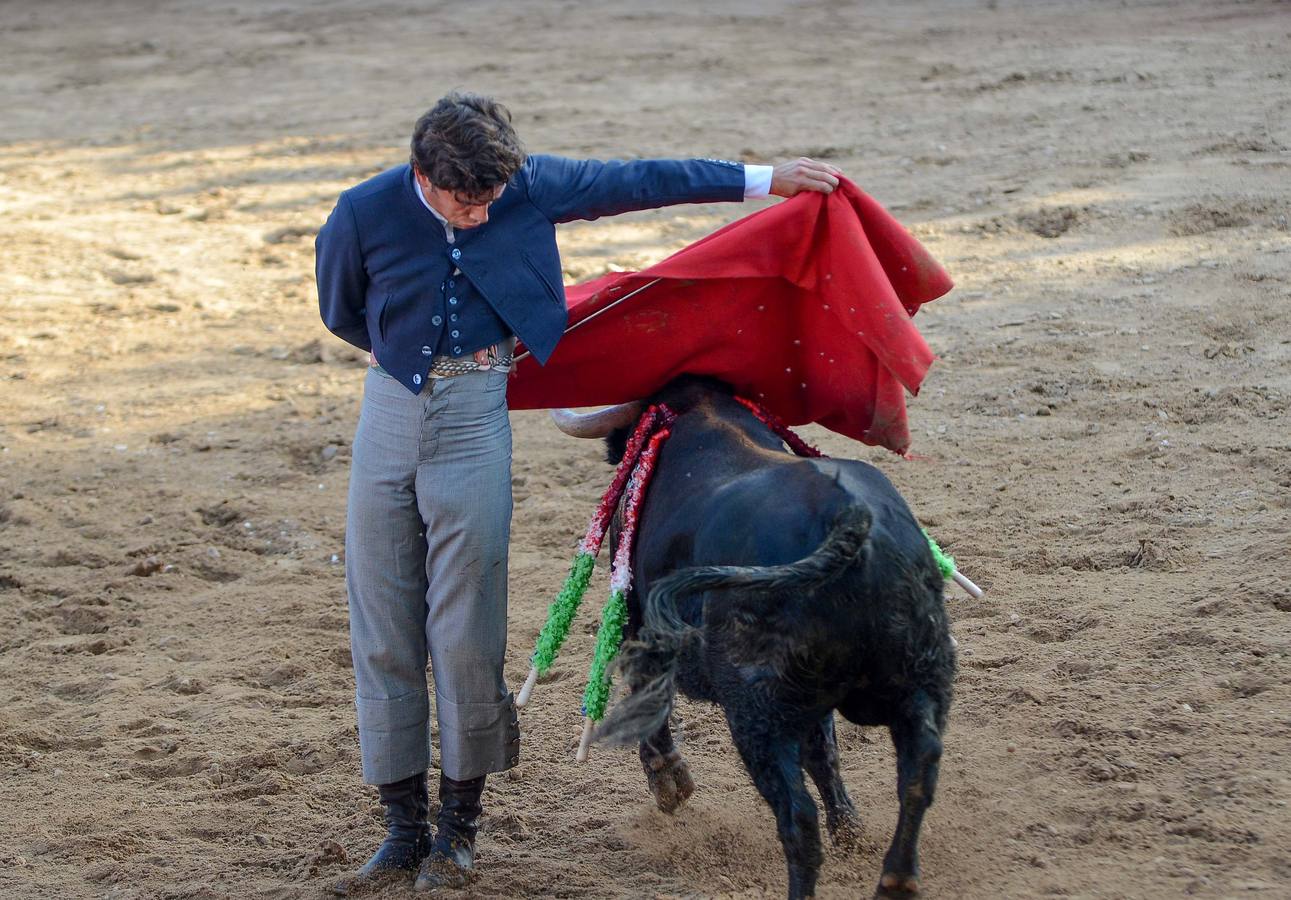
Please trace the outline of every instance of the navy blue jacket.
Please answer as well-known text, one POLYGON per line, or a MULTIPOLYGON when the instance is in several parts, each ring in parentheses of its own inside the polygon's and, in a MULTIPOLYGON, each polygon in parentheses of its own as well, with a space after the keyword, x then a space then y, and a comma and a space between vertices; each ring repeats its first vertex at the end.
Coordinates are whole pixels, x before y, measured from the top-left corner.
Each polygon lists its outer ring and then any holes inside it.
POLYGON ((409 164, 386 171, 342 193, 316 240, 316 269, 321 318, 331 332, 361 349, 373 351, 384 369, 415 394, 424 386, 431 356, 442 351, 459 357, 515 333, 541 364, 550 357, 567 324, 564 291, 554 224, 674 204, 743 200, 744 166, 722 160, 653 160, 606 162, 531 155, 490 208, 489 222, 471 229, 456 229, 454 245, 447 242, 442 225, 421 202, 409 164))

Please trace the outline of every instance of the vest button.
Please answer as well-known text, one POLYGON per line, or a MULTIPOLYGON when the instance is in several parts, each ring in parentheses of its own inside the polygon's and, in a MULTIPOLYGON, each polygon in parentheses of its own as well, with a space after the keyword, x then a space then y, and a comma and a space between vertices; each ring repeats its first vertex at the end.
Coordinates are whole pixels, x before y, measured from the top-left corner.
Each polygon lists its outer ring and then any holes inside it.
POLYGON ((440 326, 443 320, 441 316, 437 315, 432 317, 432 325, 436 326, 440 326))
POLYGON ((455 260, 459 260, 461 257, 461 252, 459 248, 454 248, 451 252, 451 257, 455 260))
POLYGON ((422 381, 422 376, 419 374, 414 374, 412 379, 414 384, 420 385, 422 381))
POLYGON ((458 315, 455 313, 451 314, 450 313, 449 320, 452 322, 456 322, 458 319, 458 315))
POLYGON ((422 346, 420 350, 421 354, 425 357, 431 356, 433 352, 432 348, 429 346, 422 346))
POLYGON ((450 336, 454 338, 460 337, 460 331, 455 329, 451 331, 450 336))
POLYGON ((460 355, 462 352, 462 348, 459 346, 453 346, 453 354, 460 355))
POLYGON ((448 301, 449 305, 457 305, 458 301, 459 300, 455 297, 450 297, 448 301))

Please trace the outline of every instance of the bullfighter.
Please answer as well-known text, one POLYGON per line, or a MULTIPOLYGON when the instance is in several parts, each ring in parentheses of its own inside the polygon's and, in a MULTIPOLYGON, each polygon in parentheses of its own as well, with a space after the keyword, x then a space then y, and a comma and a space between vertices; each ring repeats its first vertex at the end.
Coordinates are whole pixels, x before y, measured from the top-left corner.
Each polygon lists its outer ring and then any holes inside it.
POLYGON ((475 842, 486 776, 519 763, 520 737, 514 701, 503 674, 507 617, 507 560, 511 512, 511 435, 505 393, 517 337, 541 363, 550 357, 567 324, 562 272, 555 236, 555 224, 662 206, 834 190, 840 170, 807 158, 767 167, 714 159, 599 161, 526 154, 505 106, 488 97, 454 91, 437 102, 414 126, 410 161, 344 191, 316 240, 316 268, 320 313, 328 330, 371 355, 353 449, 347 508, 345 564, 363 781, 377 786, 389 834, 364 866, 336 886, 339 894, 388 877, 415 877, 417 890, 464 884, 473 873, 475 842), (440 751, 439 810, 433 830, 429 821, 428 772, 431 760, 426 662, 431 663, 440 751))

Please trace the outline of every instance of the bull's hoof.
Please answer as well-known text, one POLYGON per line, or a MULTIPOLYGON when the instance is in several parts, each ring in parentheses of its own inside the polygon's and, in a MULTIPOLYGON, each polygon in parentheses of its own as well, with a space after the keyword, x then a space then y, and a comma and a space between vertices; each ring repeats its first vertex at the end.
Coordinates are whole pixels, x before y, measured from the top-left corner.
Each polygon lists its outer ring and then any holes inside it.
POLYGON ((687 764, 676 750, 664 755, 657 756, 643 765, 651 794, 653 795, 660 810, 670 814, 676 811, 694 792, 695 786, 687 764))
POLYGON ((919 896, 919 886, 918 877, 914 875, 903 875, 895 873, 884 873, 881 877, 880 882, 875 894, 876 900, 906 900, 919 896))
POLYGON ((849 812, 827 817, 827 829, 834 845, 840 849, 853 850, 859 846, 862 834, 862 825, 860 817, 854 812, 849 812))

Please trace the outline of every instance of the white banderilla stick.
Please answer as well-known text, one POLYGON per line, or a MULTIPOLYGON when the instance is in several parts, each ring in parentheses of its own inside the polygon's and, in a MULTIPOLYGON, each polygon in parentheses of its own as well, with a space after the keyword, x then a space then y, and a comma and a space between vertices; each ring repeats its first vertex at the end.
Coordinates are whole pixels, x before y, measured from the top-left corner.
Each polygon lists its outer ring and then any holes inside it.
POLYGON ((538 677, 538 671, 536 667, 531 667, 530 671, 515 701, 517 708, 524 707, 527 703, 536 684, 538 677))
POLYGON ((590 717, 584 716, 583 728, 578 749, 576 755, 576 760, 581 763, 587 761, 590 750, 590 745, 593 733, 594 723, 590 717))
POLYGON ((953 574, 953 580, 971 595, 975 599, 981 598, 984 594, 983 590, 966 576, 956 569, 953 574))

